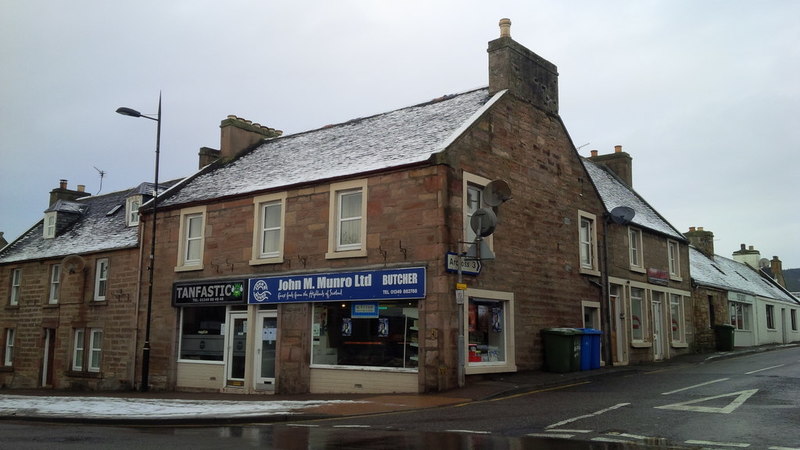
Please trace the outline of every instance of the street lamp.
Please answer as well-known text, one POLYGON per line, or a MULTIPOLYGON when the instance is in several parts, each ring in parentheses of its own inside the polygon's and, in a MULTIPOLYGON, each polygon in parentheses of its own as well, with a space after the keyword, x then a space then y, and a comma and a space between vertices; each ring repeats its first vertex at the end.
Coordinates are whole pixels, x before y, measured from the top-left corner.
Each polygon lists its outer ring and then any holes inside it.
POLYGON ((159 160, 160 148, 161 120, 161 94, 159 94, 158 108, 158 112, 156 117, 145 115, 133 109, 125 107, 121 107, 116 110, 117 113, 128 116, 146 118, 157 122, 157 134, 155 156, 155 171, 153 193, 153 210, 152 227, 151 246, 149 260, 149 280, 145 330, 145 338, 142 350, 142 363, 141 382, 140 391, 145 392, 149 390, 149 384, 150 344, 151 318, 153 291, 154 263, 156 236, 156 221, 158 194, 159 160))

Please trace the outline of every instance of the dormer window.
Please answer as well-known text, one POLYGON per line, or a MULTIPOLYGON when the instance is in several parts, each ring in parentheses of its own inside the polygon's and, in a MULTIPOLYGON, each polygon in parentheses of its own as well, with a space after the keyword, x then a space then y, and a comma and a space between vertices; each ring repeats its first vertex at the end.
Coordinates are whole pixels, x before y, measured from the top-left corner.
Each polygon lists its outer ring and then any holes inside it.
POLYGON ((142 203, 142 195, 136 195, 127 198, 126 203, 126 222, 127 226, 135 226, 139 224, 139 209, 142 203))
POLYGON ((51 239, 55 237, 56 229, 56 216, 57 212, 53 211, 45 213, 44 225, 43 236, 46 239, 51 239))

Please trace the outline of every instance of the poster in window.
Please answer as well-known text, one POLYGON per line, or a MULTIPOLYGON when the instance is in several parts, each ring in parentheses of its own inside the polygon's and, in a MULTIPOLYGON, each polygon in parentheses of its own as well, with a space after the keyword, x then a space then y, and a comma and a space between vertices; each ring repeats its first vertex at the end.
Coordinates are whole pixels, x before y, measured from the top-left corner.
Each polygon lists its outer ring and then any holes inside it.
POLYGON ((468 329, 469 332, 475 332, 477 329, 477 305, 473 303, 469 303, 468 320, 469 324, 468 329))
POLYGON ((388 335, 388 331, 389 327, 388 318, 380 318, 378 324, 378 336, 381 337, 387 337, 388 335))
POLYGON ((341 333, 342 336, 349 337, 352 335, 352 323, 351 318, 343 318, 342 320, 341 333))
POLYGON ((492 310, 492 331, 496 333, 502 332, 502 309, 498 307, 494 307, 492 310))
POLYGON ((485 305, 478 305, 478 330, 481 332, 488 332, 489 328, 489 320, 490 322, 489 313, 489 308, 485 305))

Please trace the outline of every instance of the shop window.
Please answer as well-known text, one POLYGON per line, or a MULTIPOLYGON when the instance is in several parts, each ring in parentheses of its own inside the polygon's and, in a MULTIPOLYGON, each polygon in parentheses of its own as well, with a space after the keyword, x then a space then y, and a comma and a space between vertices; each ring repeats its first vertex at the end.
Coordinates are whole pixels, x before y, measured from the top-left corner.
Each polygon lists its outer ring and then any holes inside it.
POLYGON ((629 228, 629 260, 630 268, 638 271, 642 271, 644 267, 642 253, 642 235, 641 230, 634 228, 629 228))
POLYGON ((675 280, 681 280, 680 272, 681 268, 680 254, 679 249, 680 249, 679 245, 677 241, 668 240, 668 259, 669 273, 671 278, 675 280))
POLYGON ((466 356, 467 366, 466 370, 467 374, 516 371, 513 341, 513 294, 504 292, 490 291, 475 289, 467 289, 468 301, 463 305, 466 309, 465 314, 466 356))
POLYGON ((11 272, 11 281, 9 303, 11 306, 15 306, 19 304, 20 295, 21 287, 21 279, 22 269, 13 269, 11 272))
POLYGON ((631 337, 634 342, 644 342, 646 323, 645 307, 644 303, 645 301, 644 297, 645 293, 643 289, 639 288, 631 288, 630 291, 631 327, 631 337))
POLYGON ((774 312, 774 305, 766 305, 766 314, 767 328, 773 330, 777 327, 775 327, 774 312))
POLYGON ((224 361, 224 326, 226 318, 226 306, 211 306, 209 307, 186 307, 181 309, 180 359, 185 360, 216 361, 224 361))
POLYGON ((398 302, 363 302, 315 303, 313 309, 312 335, 313 339, 312 364, 319 365, 366 367, 379 367, 405 369, 416 369, 419 361, 419 313, 416 301, 400 301, 398 302))
POLYGON ((6 328, 5 332, 4 357, 3 355, 4 366, 9 367, 13 366, 14 343, 15 339, 15 329, 11 328, 6 328))
POLYGON ((109 260, 107 258, 97 259, 96 265, 94 299, 96 301, 105 301, 106 297, 108 280, 109 260))
POLYGON ((198 270, 203 268, 205 216, 206 209, 204 205, 200 207, 190 208, 181 211, 181 218, 179 234, 179 244, 178 261, 175 271, 198 270))
POLYGON ((734 302, 730 302, 730 324, 734 326, 738 330, 745 331, 749 331, 750 327, 751 305, 744 303, 734 302))
POLYGON ((255 208, 253 250, 251 264, 283 263, 284 227, 286 193, 274 195, 260 196, 254 199, 255 208))
POLYGON ((325 257, 329 258, 362 257, 367 255, 366 247, 367 207, 367 180, 358 180, 356 181, 332 184, 330 196, 329 250, 325 257))
POLYGON ((597 246, 596 230, 595 226, 596 222, 594 215, 579 210, 579 246, 580 266, 581 272, 590 274, 599 275, 599 270, 597 246))
POLYGON ((59 264, 55 264, 51 266, 50 281, 50 286, 48 304, 57 304, 59 300, 59 292, 60 280, 61 268, 59 264))
POLYGON ((670 294, 670 312, 671 334, 671 339, 673 344, 681 344, 685 343, 685 322, 682 296, 675 294, 670 294))

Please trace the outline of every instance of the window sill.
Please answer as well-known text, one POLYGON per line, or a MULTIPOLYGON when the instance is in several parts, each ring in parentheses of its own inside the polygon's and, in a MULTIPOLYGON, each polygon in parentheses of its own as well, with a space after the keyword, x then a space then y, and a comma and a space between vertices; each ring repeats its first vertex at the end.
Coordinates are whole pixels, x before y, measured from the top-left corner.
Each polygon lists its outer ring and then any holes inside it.
POLYGON ((9 373, 14 372, 14 367, 12 366, 0 366, 0 373, 9 373))
POLYGON ((586 268, 581 268, 579 272, 580 274, 594 276, 601 276, 601 272, 599 270, 586 268))
POLYGON ((671 345, 674 348, 687 348, 689 347, 688 343, 680 342, 672 342, 671 345))
POLYGON ((281 256, 270 258, 261 258, 251 259, 248 263, 252 266, 256 265, 279 264, 283 263, 284 259, 282 255, 281 256))
POLYGON ((670 275, 670 280, 678 282, 682 282, 683 281, 682 277, 678 276, 670 275))
POLYGON ((193 265, 189 266, 176 266, 174 269, 175 272, 181 272, 198 271, 203 270, 203 265, 193 265))
POLYGON ((506 362, 488 362, 484 363, 476 363, 468 364, 465 368, 465 374, 470 375, 478 374, 493 373, 516 372, 517 368, 515 364, 506 362))
POLYGON ((325 258, 328 259, 357 258, 355 257, 367 257, 367 252, 365 248, 361 250, 341 251, 330 252, 326 253, 325 258))
POLYGON ((633 266, 629 266, 629 270, 633 272, 642 273, 642 274, 646 273, 646 271, 643 267, 633 266))
POLYGON ((652 347, 652 343, 648 342, 631 342, 631 347, 636 348, 650 348, 652 347))

